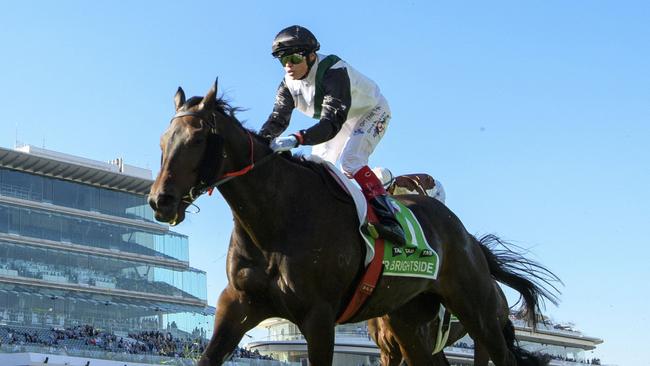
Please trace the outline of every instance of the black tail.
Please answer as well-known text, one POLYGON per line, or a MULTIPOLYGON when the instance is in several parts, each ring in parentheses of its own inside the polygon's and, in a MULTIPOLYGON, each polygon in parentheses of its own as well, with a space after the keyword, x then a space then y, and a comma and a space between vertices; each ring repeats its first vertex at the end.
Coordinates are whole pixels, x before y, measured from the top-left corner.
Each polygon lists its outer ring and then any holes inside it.
POLYGON ((513 324, 509 319, 503 330, 504 336, 509 349, 514 355, 517 362, 517 366, 545 366, 549 364, 550 360, 550 356, 542 354, 537 352, 535 353, 530 352, 518 346, 515 336, 515 329, 513 324))
POLYGON ((523 300, 526 316, 532 323, 534 327, 538 319, 538 314, 541 313, 540 307, 545 299, 556 305, 559 303, 558 296, 560 292, 554 283, 562 283, 558 277, 540 264, 526 258, 520 253, 510 248, 517 246, 505 242, 492 233, 481 237, 478 242, 488 263, 491 275, 497 281, 519 292, 523 300), (504 249, 495 249, 498 244, 504 249))

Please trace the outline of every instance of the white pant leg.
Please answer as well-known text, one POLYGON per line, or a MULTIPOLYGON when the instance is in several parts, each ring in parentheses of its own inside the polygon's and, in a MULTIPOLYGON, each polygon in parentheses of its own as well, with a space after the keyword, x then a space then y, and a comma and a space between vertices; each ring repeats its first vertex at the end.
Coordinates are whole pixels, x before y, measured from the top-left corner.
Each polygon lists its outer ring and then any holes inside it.
POLYGON ((349 123, 355 121, 348 120, 343 125, 341 129, 334 138, 320 144, 312 146, 311 154, 318 156, 323 159, 336 165, 343 149, 351 134, 354 123, 349 123))
POLYGON ((387 102, 384 100, 358 120, 355 127, 340 156, 342 169, 347 175, 352 176, 360 169, 368 164, 368 160, 370 155, 374 150, 384 134, 391 118, 390 110, 387 102))

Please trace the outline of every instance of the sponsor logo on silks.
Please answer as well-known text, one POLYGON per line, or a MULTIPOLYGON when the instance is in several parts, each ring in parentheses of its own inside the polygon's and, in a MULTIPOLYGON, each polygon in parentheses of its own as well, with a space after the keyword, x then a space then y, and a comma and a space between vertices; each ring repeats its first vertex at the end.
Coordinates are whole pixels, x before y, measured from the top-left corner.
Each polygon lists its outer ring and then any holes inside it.
POLYGON ((433 251, 428 249, 425 249, 420 253, 420 257, 430 257, 434 255, 433 251))
POLYGON ((404 251, 407 257, 410 256, 415 253, 417 248, 405 248, 404 251))
POLYGON ((393 257, 398 256, 402 254, 403 254, 403 249, 399 247, 393 247, 392 249, 392 253, 393 257))

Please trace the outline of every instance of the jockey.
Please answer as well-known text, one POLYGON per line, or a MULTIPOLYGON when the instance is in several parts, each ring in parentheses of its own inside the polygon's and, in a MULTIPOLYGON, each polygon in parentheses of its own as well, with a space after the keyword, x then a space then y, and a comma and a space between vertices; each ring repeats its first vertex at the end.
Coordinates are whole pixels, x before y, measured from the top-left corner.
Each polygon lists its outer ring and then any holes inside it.
POLYGON ((306 28, 296 25, 281 30, 273 41, 272 55, 279 59, 286 73, 278 89, 273 110, 260 132, 262 136, 271 139, 270 147, 275 151, 287 151, 299 145, 313 145, 312 153, 334 164, 340 159, 342 170, 347 176, 356 180, 369 203, 377 214, 379 221, 375 226, 379 236, 398 245, 405 245, 404 233, 387 198, 387 193, 381 182, 367 165, 369 157, 383 136, 391 117, 389 106, 375 83, 351 67, 337 56, 317 54, 320 46, 314 35, 306 28), (308 116, 319 120, 315 125, 286 136, 278 137, 287 129, 294 107, 308 116))

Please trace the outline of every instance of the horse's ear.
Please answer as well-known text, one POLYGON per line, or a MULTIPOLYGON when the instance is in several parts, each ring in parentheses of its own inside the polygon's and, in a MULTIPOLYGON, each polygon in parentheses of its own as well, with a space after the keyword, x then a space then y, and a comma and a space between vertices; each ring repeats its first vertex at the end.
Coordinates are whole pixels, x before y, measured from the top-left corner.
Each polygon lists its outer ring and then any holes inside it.
POLYGON ((179 87, 174 97, 175 109, 177 111, 185 104, 186 100, 185 94, 182 88, 180 87, 179 87))
POLYGON ((218 88, 218 77, 211 88, 203 99, 201 103, 201 109, 212 109, 214 106, 216 102, 216 96, 218 88))

